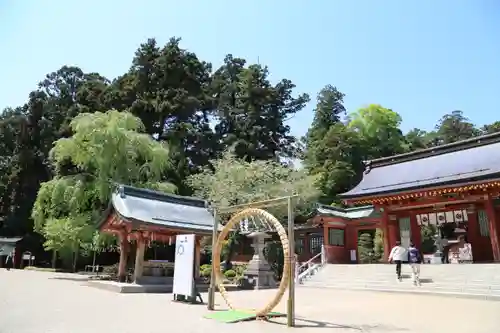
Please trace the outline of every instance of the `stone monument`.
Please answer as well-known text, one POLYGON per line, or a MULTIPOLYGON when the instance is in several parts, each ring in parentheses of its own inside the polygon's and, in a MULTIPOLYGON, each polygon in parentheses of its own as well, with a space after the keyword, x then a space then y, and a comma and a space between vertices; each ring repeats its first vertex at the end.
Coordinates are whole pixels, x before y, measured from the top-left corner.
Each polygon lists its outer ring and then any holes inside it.
POLYGON ((254 250, 254 254, 245 271, 241 287, 245 289, 259 289, 274 288, 277 284, 274 278, 274 274, 269 264, 264 256, 265 242, 270 237, 266 232, 260 231, 256 231, 245 235, 253 240, 252 246, 254 250))

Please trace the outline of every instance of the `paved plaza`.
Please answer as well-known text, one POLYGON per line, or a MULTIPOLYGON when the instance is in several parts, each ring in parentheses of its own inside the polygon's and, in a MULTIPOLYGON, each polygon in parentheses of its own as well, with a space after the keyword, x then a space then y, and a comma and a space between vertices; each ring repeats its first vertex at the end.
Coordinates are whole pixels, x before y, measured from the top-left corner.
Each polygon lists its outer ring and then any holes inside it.
MULTIPOLYGON (((273 323, 260 321, 231 324, 225 324, 202 318, 207 313, 206 306, 172 303, 170 294, 118 294, 85 286, 78 275, 14 270, 9 272, 0 268, 0 333, 101 333, 120 332, 163 333, 173 330, 185 333, 215 332, 262 333, 287 331, 286 319, 277 320, 273 323)), ((362 292, 355 292, 310 288, 299 289, 296 294, 297 298, 296 311, 298 327, 291 330, 305 332, 323 331, 335 333, 352 332, 394 332, 417 333, 451 332, 458 333, 496 333, 500 324, 500 302, 447 298, 428 296, 362 292)), ((231 292, 233 302, 243 308, 249 308, 261 305, 270 298, 274 291, 231 292)), ((284 311, 286 302, 284 300, 277 310, 284 311)), ((217 294, 217 303, 222 305, 222 299, 217 294)))

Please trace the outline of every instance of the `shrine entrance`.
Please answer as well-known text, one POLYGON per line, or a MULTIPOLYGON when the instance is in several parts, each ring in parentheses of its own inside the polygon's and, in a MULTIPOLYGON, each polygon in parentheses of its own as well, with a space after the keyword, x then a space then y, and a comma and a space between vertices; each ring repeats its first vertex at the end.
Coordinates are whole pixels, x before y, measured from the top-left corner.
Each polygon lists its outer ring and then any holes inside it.
POLYGON ((490 236, 489 238, 489 224, 488 217, 484 209, 475 209, 475 205, 470 205, 467 207, 457 207, 447 210, 427 212, 420 212, 413 214, 410 211, 410 216, 399 218, 400 233, 401 241, 404 247, 411 239, 428 256, 437 252, 441 254, 441 263, 455 263, 468 261, 481 262, 489 262, 493 260, 493 255, 490 236), (472 258, 459 258, 459 243, 463 242, 470 245, 472 254, 472 258), (410 225, 413 219, 418 226, 418 229, 410 225), (417 235, 412 235, 412 230, 416 231, 417 235))

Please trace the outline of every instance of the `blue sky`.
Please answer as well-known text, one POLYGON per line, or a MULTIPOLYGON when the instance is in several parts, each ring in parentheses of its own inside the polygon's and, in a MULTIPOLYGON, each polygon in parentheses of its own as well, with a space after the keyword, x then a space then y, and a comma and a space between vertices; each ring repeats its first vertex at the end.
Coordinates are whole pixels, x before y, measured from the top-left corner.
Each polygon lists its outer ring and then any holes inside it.
POLYGON ((157 1, 153 0, 133 1, 126 0, 80 1, 0 0, 0 108, 22 104, 44 75, 66 64, 79 66, 86 71, 97 71, 111 79, 127 70, 137 46, 151 36, 163 44, 172 36, 182 37, 184 47, 196 52, 200 58, 218 65, 227 53, 269 66, 273 79, 290 78, 297 86, 297 92, 308 92, 312 98, 311 104, 290 122, 294 135, 303 135, 311 121, 316 93, 326 84, 332 84, 346 94, 346 105, 350 112, 369 103, 379 103, 400 113, 403 118, 403 129, 420 128, 431 129, 442 114, 459 109, 476 123, 483 124, 499 119, 497 96, 500 86, 500 2, 493 0, 422 0, 416 1, 328 0, 256 0, 243 2, 212 0, 157 1))

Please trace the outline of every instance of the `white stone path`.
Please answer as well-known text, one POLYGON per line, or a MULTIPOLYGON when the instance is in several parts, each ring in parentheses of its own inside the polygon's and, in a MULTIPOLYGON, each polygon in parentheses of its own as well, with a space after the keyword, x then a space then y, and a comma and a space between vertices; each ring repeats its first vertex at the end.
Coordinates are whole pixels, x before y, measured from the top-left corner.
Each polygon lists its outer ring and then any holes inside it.
MULTIPOLYGON (((170 294, 119 294, 83 286, 81 281, 75 281, 75 275, 25 271, 6 271, 0 268, 0 333, 157 333, 161 332, 202 333, 235 333, 260 333, 290 331, 284 324, 286 320, 280 318, 279 323, 259 322, 250 322, 234 324, 225 324, 202 318, 207 311, 205 306, 172 303, 170 294)), ((464 333, 492 333, 500 331, 500 302, 433 297, 429 296, 340 291, 324 289, 303 288, 297 291, 296 313, 298 318, 304 318, 309 321, 297 320, 298 327, 293 331, 338 333, 347 332, 464 333)), ((270 297, 273 291, 231 292, 233 302, 245 308, 258 306, 270 297)), ((286 302, 282 302, 279 310, 284 311, 286 302)), ((217 303, 223 302, 218 295, 217 303)))

